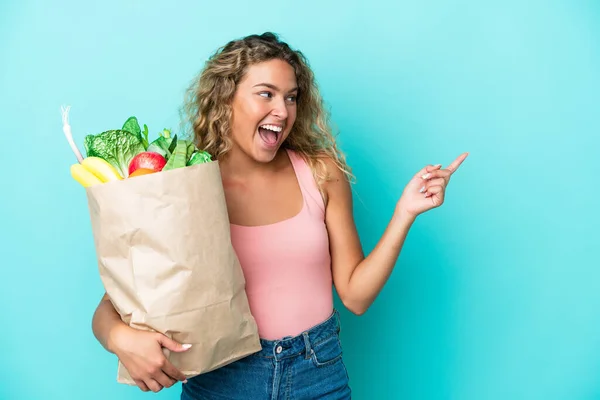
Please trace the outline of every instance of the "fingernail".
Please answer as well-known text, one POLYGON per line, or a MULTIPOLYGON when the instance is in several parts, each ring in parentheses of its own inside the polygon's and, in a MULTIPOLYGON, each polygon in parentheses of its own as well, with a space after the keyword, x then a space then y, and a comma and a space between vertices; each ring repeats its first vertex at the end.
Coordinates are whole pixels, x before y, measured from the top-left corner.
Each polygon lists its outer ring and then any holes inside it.
POLYGON ((425 173, 427 174, 422 175, 422 179, 428 179, 430 177, 430 173, 425 173))
POLYGON ((441 167, 441 164, 437 164, 433 167, 437 167, 435 168, 440 167, 441 167))
POLYGON ((423 186, 420 190, 420 191, 418 192, 423 193, 425 189, 425 186, 423 186))
POLYGON ((191 348, 193 346, 190 344, 184 344, 183 343, 182 348, 187 349, 191 348))
POLYGON ((188 383, 187 379, 186 379, 181 383, 185 384, 188 383))

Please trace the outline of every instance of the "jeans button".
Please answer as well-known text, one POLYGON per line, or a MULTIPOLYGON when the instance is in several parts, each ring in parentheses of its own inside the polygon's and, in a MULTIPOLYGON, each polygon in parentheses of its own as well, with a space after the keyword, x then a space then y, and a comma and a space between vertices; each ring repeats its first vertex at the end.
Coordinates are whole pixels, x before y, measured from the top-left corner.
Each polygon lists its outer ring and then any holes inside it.
POLYGON ((278 354, 281 353, 282 349, 282 346, 278 346, 276 349, 276 353, 278 354))

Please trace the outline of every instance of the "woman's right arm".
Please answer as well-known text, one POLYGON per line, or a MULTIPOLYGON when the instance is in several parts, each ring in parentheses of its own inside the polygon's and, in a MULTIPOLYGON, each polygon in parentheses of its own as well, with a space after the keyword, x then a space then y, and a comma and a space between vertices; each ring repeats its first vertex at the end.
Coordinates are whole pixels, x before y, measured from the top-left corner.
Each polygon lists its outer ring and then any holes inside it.
POLYGON ((115 354, 114 344, 111 337, 111 333, 115 333, 115 329, 121 329, 126 326, 115 309, 110 300, 107 293, 105 293, 95 311, 92 322, 92 329, 94 334, 97 339, 106 350, 114 354, 115 354))
POLYGON ((105 294, 94 312, 92 323, 92 329, 95 336, 104 348, 117 356, 141 390, 157 392, 164 387, 170 387, 178 381, 186 381, 186 377, 166 359, 162 349, 164 347, 172 351, 179 352, 187 350, 190 346, 179 344, 161 333, 139 330, 130 327, 123 322, 114 307, 107 294, 105 294))

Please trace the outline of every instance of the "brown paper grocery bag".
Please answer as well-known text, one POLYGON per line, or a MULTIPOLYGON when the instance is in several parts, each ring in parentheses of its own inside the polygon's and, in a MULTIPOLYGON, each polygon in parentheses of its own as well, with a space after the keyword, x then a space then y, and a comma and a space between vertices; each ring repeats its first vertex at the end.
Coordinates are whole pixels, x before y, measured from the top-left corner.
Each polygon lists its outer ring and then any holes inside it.
MULTIPOLYGON (((237 257, 231 243, 229 222, 218 162, 212 162, 92 186, 86 189, 101 280, 111 300, 124 322, 135 328, 160 332, 179 342, 192 344, 192 349, 179 353, 169 352, 165 349, 168 359, 188 377, 213 370, 258 351, 261 349, 256 322, 251 314, 245 291, 245 280, 237 257)), ((135 384, 122 364, 118 363, 117 382, 135 384)))

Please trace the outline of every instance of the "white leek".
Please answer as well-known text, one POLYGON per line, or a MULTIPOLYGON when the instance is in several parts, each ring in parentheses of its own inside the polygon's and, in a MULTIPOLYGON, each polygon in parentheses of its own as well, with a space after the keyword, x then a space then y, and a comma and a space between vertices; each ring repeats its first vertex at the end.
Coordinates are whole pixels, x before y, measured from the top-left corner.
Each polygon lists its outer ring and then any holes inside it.
POLYGON ((83 161, 83 157, 77 146, 74 141, 68 119, 68 115, 70 108, 70 106, 65 107, 61 106, 62 119, 63 123, 63 131, 67 139, 72 150, 80 163, 83 161))

